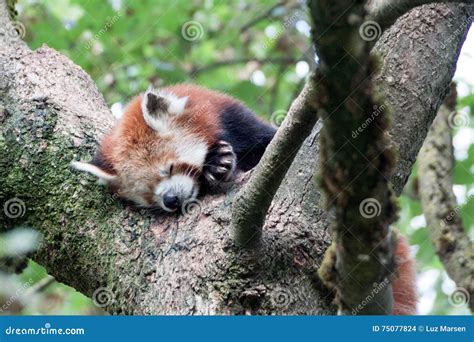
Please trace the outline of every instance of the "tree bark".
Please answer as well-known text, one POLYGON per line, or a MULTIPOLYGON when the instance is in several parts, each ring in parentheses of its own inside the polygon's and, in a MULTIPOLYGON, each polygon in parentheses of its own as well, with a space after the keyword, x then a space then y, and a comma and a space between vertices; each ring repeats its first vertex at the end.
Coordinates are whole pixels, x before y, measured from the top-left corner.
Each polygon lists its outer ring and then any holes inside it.
MULTIPOLYGON (((235 247, 230 238, 230 204, 237 189, 249 178, 246 174, 224 195, 209 195, 203 198, 200 206, 179 217, 157 215, 152 212, 136 210, 117 201, 86 174, 74 172, 68 165, 73 160, 90 160, 99 139, 113 124, 113 118, 97 88, 84 71, 63 56, 46 46, 32 52, 19 38, 0 33, 0 205, 11 199, 22 200, 26 206, 23 215, 9 215, 3 210, 0 223, 2 229, 27 224, 43 232, 44 240, 34 259, 46 267, 49 274, 89 296, 111 313, 148 314, 335 314, 331 295, 321 287, 315 274, 330 240, 327 228, 327 214, 321 206, 319 193, 312 172, 320 166, 318 158, 307 158, 319 154, 318 134, 320 123, 304 142, 274 199, 263 227, 263 244, 257 251, 244 251, 235 247)), ((385 58, 384 69, 377 80, 394 108, 393 143, 400 155, 396 176, 392 179, 395 189, 400 192, 454 72, 456 61, 468 28, 459 29, 457 24, 472 15, 472 8, 460 5, 436 5, 413 10, 390 29, 376 48, 385 58), (430 103, 420 101, 419 96, 432 99, 430 103), (439 51, 440 43, 445 43, 446 49, 439 51)), ((9 20, 3 0, 0 4, 0 28, 9 20)))
POLYGON ((366 15, 364 4, 354 5, 350 0, 326 1, 312 1, 310 7, 314 24, 315 45, 321 62, 317 99, 324 124, 321 134, 322 165, 321 182, 327 201, 327 208, 335 214, 330 226, 336 242, 327 253, 319 273, 326 284, 335 289, 340 314, 380 315, 393 313, 392 286, 388 282, 395 270, 393 240, 389 227, 396 219, 396 208, 390 184, 390 180, 395 162, 393 147, 389 146, 387 131, 390 127, 391 111, 378 92, 371 76, 378 71, 378 59, 370 53, 370 44, 359 31, 366 15), (369 294, 373 294, 376 287, 375 298, 367 300, 369 294))
POLYGON ((432 3, 474 3, 474 0, 370 0, 368 3, 367 8, 370 14, 372 20, 378 23, 382 28, 386 28, 393 24, 397 19, 412 9, 416 7, 432 3))
POLYGON ((456 283, 458 287, 457 291, 464 302, 468 304, 472 312, 474 312, 474 251, 472 243, 466 233, 459 212, 461 207, 457 205, 453 189, 452 174, 454 170, 454 159, 452 141, 452 128, 454 117, 454 108, 449 109, 446 105, 442 105, 440 110, 435 119, 419 155, 419 192, 424 214, 427 222, 427 231, 433 244, 437 254, 442 261, 448 274, 456 283))
POLYGON ((263 227, 268 209, 286 174, 302 144, 311 132, 318 119, 317 111, 318 109, 313 101, 317 91, 315 85, 315 75, 311 75, 308 79, 305 86, 298 97, 294 101, 284 120, 266 150, 249 180, 236 196, 232 209, 232 235, 235 242, 240 246, 246 248, 255 248, 260 245, 263 227))

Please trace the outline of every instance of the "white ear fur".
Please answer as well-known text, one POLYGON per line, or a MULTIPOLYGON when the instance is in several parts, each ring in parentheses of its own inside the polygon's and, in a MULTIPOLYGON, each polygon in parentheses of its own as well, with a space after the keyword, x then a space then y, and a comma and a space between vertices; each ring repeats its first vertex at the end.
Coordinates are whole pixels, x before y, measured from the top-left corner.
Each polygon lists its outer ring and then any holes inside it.
POLYGON ((179 98, 177 97, 173 94, 168 94, 167 96, 170 103, 168 110, 172 115, 178 115, 184 112, 184 110, 188 100, 188 96, 179 98))
POLYGON ((183 113, 189 97, 178 98, 175 94, 164 91, 155 91, 150 85, 142 98, 141 107, 144 119, 149 126, 156 131, 163 134, 168 131, 168 123, 172 116, 176 116, 183 113), (154 106, 149 104, 150 99, 149 94, 153 94, 157 99, 156 109, 152 113, 149 108, 154 106))
POLYGON ((92 164, 83 162, 72 161, 71 166, 77 170, 87 172, 99 178, 100 183, 107 183, 112 181, 116 179, 118 177, 115 175, 113 175, 104 171, 98 167, 92 164))

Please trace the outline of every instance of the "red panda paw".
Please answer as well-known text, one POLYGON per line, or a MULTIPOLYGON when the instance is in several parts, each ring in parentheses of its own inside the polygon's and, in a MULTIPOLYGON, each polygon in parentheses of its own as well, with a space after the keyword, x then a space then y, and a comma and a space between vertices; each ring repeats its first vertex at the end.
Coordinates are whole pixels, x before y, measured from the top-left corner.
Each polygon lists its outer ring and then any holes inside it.
POLYGON ((203 170, 203 175, 206 182, 211 186, 215 186, 229 181, 233 178, 236 165, 236 156, 230 143, 220 140, 215 145, 208 153, 203 170))

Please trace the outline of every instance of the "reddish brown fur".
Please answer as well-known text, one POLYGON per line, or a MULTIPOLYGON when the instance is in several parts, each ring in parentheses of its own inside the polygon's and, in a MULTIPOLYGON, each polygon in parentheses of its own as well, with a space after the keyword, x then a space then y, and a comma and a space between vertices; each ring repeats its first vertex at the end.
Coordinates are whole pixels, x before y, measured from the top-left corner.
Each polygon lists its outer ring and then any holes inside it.
MULTIPOLYGON (((110 173, 122 175, 122 179, 129 180, 130 184, 117 185, 117 190, 122 197, 133 198, 132 194, 125 192, 120 188, 128 189, 132 186, 131 182, 140 184, 140 191, 144 193, 144 198, 150 202, 153 197, 153 186, 161 180, 157 166, 177 158, 174 150, 165 146, 169 138, 159 135, 145 122, 141 108, 141 96, 137 96, 131 101, 117 125, 105 136, 101 143, 100 150, 106 162, 113 167, 110 173), (134 170, 144 171, 138 173, 134 170)), ((223 107, 236 102, 232 97, 191 84, 179 84, 158 90, 167 90, 179 97, 189 97, 184 112, 173 119, 178 125, 189 133, 201 137, 210 148, 216 142, 219 132, 219 114, 223 107)), ((192 173, 197 176, 201 170, 192 167, 192 173)), ((182 171, 185 167, 176 169, 182 171)))
MULTIPOLYGON (((182 127, 186 127, 191 132, 195 133, 208 142, 209 146, 216 142, 216 138, 219 132, 219 125, 218 121, 219 113, 224 106, 237 102, 234 99, 221 93, 190 84, 179 84, 162 89, 172 92, 179 97, 188 97, 188 101, 186 105, 186 110, 177 120, 182 127)), ((124 151, 121 149, 113 148, 123 140, 127 143, 121 147, 126 149, 135 147, 136 143, 151 145, 159 144, 156 134, 145 122, 140 105, 141 101, 141 96, 137 96, 131 102, 126 109, 120 122, 104 139, 101 145, 102 151, 107 160, 113 165, 122 162, 119 151, 124 151)))
POLYGON ((411 258, 409 245, 405 237, 400 234, 397 234, 397 244, 395 252, 395 256, 398 268, 398 273, 396 278, 392 283, 394 303, 393 314, 396 315, 412 315, 416 314, 417 301, 415 263, 413 259, 411 258))
MULTIPOLYGON (((219 123, 218 121, 219 113, 223 107, 236 102, 234 99, 221 93, 190 84, 179 84, 162 89, 172 92, 179 97, 188 97, 185 113, 179 116, 177 122, 191 132, 201 137, 211 146, 215 143, 219 132, 219 123)), ((143 118, 141 107, 141 96, 137 96, 131 102, 126 109, 121 120, 103 140, 101 144, 101 151, 108 162, 114 165, 127 163, 129 155, 128 151, 133 151, 138 145, 142 146, 159 147, 161 142, 162 137, 157 136, 153 130, 148 126, 143 118)))

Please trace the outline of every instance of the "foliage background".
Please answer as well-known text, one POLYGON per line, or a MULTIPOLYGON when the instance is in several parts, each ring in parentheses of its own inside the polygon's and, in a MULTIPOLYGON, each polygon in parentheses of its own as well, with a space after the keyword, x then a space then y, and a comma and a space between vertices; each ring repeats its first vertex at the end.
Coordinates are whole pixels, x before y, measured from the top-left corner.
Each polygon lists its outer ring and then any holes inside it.
MULTIPOLYGON (((305 77, 317 62, 308 39, 310 32, 304 1, 236 1, 208 0, 180 1, 68 0, 34 1, 20 0, 18 5, 19 19, 26 27, 24 38, 31 48, 35 49, 45 44, 63 53, 87 72, 97 84, 114 114, 118 116, 127 102, 151 83, 156 87, 181 82, 192 82, 228 93, 242 100, 259 115, 277 124, 303 85, 305 77)), ((448 278, 428 238, 425 227, 426 223, 416 192, 416 168, 400 200, 400 218, 396 225, 410 240, 417 263, 420 298, 419 314, 470 314, 466 306, 453 306, 448 300, 456 285, 448 278)), ((0 314, 101 314, 105 313, 93 301, 69 287, 54 281, 40 265, 30 261, 27 268, 19 275, 0 277, 0 281, 7 285, 0 289, 0 303, 10 303, 0 314)), ((474 235, 474 119, 474 87, 472 80, 474 73, 474 33, 472 28, 460 59, 456 76, 460 97, 458 107, 468 123, 457 128, 454 140, 456 163, 454 173, 455 191, 464 224, 472 239, 474 235)), ((0 253, 3 244, 0 237, 0 253)))

